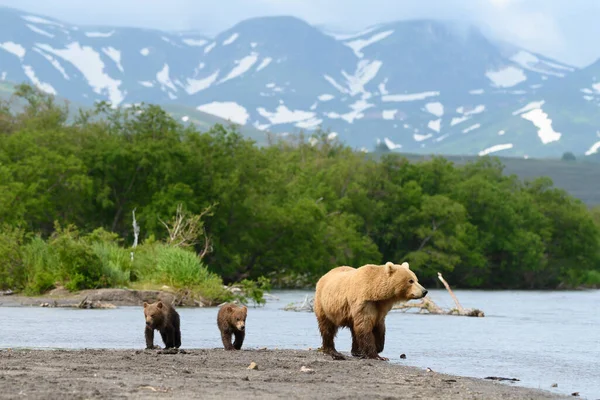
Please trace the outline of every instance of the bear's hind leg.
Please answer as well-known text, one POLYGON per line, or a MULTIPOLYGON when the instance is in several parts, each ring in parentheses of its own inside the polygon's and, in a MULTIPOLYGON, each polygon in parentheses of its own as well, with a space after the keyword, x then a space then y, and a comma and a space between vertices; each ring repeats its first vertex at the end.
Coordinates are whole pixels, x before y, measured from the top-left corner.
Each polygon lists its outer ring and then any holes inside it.
POLYGON ((335 349, 334 340, 338 329, 337 326, 330 321, 326 318, 322 317, 318 318, 318 324, 319 328, 322 338, 322 349, 323 353, 331 355, 335 360, 345 360, 345 357, 335 349))

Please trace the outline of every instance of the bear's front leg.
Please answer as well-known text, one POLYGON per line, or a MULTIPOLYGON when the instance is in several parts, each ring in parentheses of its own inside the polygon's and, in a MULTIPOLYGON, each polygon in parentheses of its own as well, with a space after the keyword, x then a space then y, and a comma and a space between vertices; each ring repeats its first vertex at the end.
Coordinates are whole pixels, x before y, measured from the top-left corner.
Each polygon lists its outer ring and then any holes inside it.
POLYGON ((386 332, 385 324, 384 320, 382 320, 376 324, 373 330, 373 332, 375 339, 376 349, 377 353, 381 353, 384 349, 385 339, 385 330, 386 332))
POLYGON ((388 361, 389 359, 378 355, 376 341, 373 331, 375 322, 371 316, 370 318, 369 313, 360 312, 354 318, 354 329, 359 349, 360 357, 362 358, 375 359, 384 361, 388 361))
POLYGON ((235 350, 234 346, 232 344, 232 336, 231 332, 227 330, 223 330, 221 333, 222 342, 225 349, 226 350, 235 350))
POLYGON ((351 333, 352 343, 351 352, 352 356, 356 357, 360 357, 360 350, 358 344, 357 337, 356 339, 356 334, 353 327, 351 325, 350 329, 351 333))
POLYGON ((173 340, 173 336, 171 331, 168 327, 160 331, 161 336, 163 341, 165 345, 165 349, 172 348, 174 347, 173 340))
POLYGON ((153 342, 154 336, 154 329, 153 329, 146 325, 145 330, 146 349, 160 349, 160 347, 158 346, 154 346, 153 342))
POLYGON ((233 345, 233 346, 236 350, 240 350, 242 346, 245 336, 245 331, 237 331, 234 333, 235 339, 233 345))

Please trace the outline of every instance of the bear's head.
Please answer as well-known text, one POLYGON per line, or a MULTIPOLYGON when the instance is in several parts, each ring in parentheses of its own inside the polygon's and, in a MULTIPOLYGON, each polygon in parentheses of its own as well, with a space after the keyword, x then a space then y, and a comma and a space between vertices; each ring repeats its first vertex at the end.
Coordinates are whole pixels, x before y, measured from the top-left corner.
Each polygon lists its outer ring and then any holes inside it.
POLYGON ((155 303, 151 304, 145 302, 143 303, 145 319, 146 320, 146 324, 149 328, 154 329, 157 327, 162 325, 165 317, 164 314, 165 314, 164 305, 161 300, 155 303))
POLYGON ((411 300, 409 299, 419 299, 424 297, 428 292, 423 286, 419 284, 417 276, 411 271, 407 262, 403 262, 400 266, 391 262, 387 262, 384 266, 385 272, 390 282, 393 289, 395 298, 411 300))
POLYGON ((237 330, 241 331, 245 331, 245 325, 247 314, 247 307, 245 306, 238 307, 229 305, 227 310, 229 317, 229 323, 234 326, 237 330))

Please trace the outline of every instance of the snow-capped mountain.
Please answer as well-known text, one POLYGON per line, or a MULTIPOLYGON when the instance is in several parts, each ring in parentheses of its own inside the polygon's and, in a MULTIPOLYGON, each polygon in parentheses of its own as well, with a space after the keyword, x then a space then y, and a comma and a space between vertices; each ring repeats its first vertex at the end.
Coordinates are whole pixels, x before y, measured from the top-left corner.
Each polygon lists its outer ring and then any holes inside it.
POLYGON ((177 33, 129 28, 76 26, 53 19, 0 7, 0 80, 33 83, 43 90, 86 105, 102 99, 120 106, 143 101, 167 105, 169 109, 194 109, 262 130, 281 133, 322 128, 329 129, 349 145, 370 150, 381 141, 393 150, 455 154, 484 154, 546 156, 571 151, 577 154, 599 150, 600 84, 596 82, 596 69, 600 73, 600 64, 580 70, 512 45, 490 41, 475 28, 428 20, 400 22, 376 26, 366 31, 350 35, 333 34, 291 17, 268 17, 245 20, 212 39, 194 32, 177 33))

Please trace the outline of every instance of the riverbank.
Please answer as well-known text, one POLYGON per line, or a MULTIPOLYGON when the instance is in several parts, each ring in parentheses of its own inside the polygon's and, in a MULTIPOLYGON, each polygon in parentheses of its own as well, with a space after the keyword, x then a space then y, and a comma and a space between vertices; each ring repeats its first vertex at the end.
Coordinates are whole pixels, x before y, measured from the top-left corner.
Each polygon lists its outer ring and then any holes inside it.
POLYGON ((307 398, 340 399, 344 398, 451 399, 554 399, 567 398, 547 392, 479 379, 454 376, 378 361, 352 359, 345 361, 336 361, 316 351, 298 350, 244 350, 237 352, 227 352, 221 349, 184 350, 184 354, 162 354, 157 350, 0 350, 0 398, 26 397, 31 399, 86 398, 102 399, 123 398, 234 399, 307 398), (251 363, 255 363, 258 369, 248 369, 251 363))
POLYGON ((107 289, 96 289, 84 290, 73 293, 63 289, 57 289, 42 295, 36 296, 27 296, 19 294, 4 295, 0 297, 0 307, 40 306, 47 307, 76 307, 81 306, 81 308, 112 308, 126 306, 142 306, 144 301, 151 302, 162 300, 170 303, 177 302, 178 306, 203 307, 215 305, 207 301, 199 301, 192 298, 183 298, 170 291, 164 290, 107 289))

